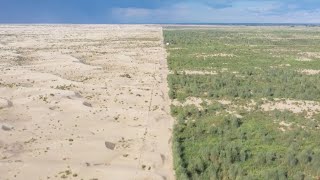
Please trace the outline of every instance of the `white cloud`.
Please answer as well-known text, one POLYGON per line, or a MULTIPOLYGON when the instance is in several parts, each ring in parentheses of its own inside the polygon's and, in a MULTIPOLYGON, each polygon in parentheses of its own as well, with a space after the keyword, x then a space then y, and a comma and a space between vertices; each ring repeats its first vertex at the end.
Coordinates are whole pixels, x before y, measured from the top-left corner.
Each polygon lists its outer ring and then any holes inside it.
POLYGON ((215 8, 199 3, 181 3, 175 4, 169 7, 164 7, 156 9, 134 8, 114 8, 112 11, 113 19, 123 23, 172 23, 179 22, 208 23, 225 23, 242 22, 265 23, 320 23, 320 9, 308 10, 297 10, 285 12, 281 10, 284 4, 275 1, 259 2, 242 1, 240 2, 234 3, 232 7, 220 8, 215 8))

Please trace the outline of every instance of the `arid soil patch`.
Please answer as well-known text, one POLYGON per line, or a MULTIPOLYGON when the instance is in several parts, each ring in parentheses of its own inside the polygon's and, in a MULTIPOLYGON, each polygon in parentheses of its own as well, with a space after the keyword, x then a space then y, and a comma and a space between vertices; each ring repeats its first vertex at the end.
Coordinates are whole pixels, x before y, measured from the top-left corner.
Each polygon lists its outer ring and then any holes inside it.
POLYGON ((170 115, 168 92, 166 78, 168 72, 166 62, 166 53, 163 47, 162 28, 149 26, 87 25, 50 26, 42 25, 27 26, 17 25, 12 26, 2 25, 0 29, 0 171, 1 179, 135 179, 173 179, 171 148, 171 133, 172 119, 170 115))
POLYGON ((282 99, 284 100, 279 100, 262 104, 261 108, 266 111, 278 110, 283 111, 287 110, 292 112, 295 113, 301 113, 305 112, 307 116, 311 116, 320 112, 320 106, 319 102, 313 101, 304 101, 290 100, 286 100, 282 99))

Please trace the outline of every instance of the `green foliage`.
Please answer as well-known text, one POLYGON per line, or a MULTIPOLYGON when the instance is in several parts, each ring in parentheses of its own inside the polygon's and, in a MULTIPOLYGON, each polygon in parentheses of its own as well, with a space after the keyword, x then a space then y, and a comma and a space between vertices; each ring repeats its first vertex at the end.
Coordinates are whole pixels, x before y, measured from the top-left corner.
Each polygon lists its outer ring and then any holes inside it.
POLYGON ((208 70, 220 70, 226 68, 237 71, 245 69, 249 71, 257 68, 274 67, 285 64, 291 64, 290 69, 297 69, 301 68, 308 69, 320 69, 320 64, 316 61, 320 59, 319 56, 313 57, 314 61, 310 61, 306 62, 296 61, 297 58, 301 57, 301 53, 308 52, 317 52, 320 47, 320 38, 316 35, 320 33, 320 29, 281 29, 277 30, 265 28, 258 29, 242 28, 237 29, 227 28, 213 28, 208 30, 202 30, 198 29, 194 30, 174 30, 168 29, 164 31, 164 35, 165 41, 170 43, 168 50, 170 54, 168 58, 168 63, 171 70, 201 69, 208 70), (214 56, 221 53, 234 56, 214 56), (203 54, 208 56, 200 56, 203 54))
POLYGON ((227 99, 236 98, 248 99, 257 98, 292 98, 304 100, 320 100, 320 85, 318 76, 313 76, 303 75, 292 70, 276 69, 268 69, 264 70, 257 70, 253 76, 247 76, 244 72, 237 75, 228 72, 217 75, 203 76, 205 75, 169 75, 169 85, 171 88, 170 93, 175 94, 169 96, 172 98, 176 98, 184 100, 186 97, 190 96, 206 98, 229 98, 227 99))
MULTIPOLYGON (((320 154, 318 148, 320 144, 316 139, 320 139, 320 133, 313 131, 301 133, 301 129, 296 127, 293 131, 282 132, 275 126, 272 120, 276 118, 276 113, 270 114, 263 112, 259 112, 251 113, 241 120, 231 115, 227 116, 213 116, 209 114, 203 114, 199 116, 195 113, 195 109, 189 108, 189 112, 184 111, 181 119, 187 119, 191 117, 198 117, 196 122, 181 122, 176 125, 174 137, 175 137, 174 146, 176 150, 175 154, 178 158, 180 163, 176 164, 178 170, 177 174, 193 179, 205 179, 214 175, 217 179, 233 179, 250 177, 254 177, 260 179, 291 179, 297 176, 296 173, 301 172, 317 175, 319 172, 319 162, 320 154), (293 137, 298 144, 298 148, 294 148, 291 140, 293 137), (270 141, 264 137, 269 137, 270 141), (311 141, 305 141, 306 138, 311 141)), ((171 109, 182 108, 182 107, 174 107, 171 109)))
POLYGON ((183 30, 175 29, 168 29, 164 31, 165 41, 170 43, 167 49, 169 53, 168 61, 169 67, 174 73, 168 76, 169 89, 169 98, 183 101, 190 97, 213 100, 213 103, 201 102, 202 110, 193 105, 183 106, 171 106, 171 112, 177 121, 174 128, 173 150, 174 154, 174 163, 177 179, 226 180, 255 180, 259 179, 282 180, 292 179, 297 180, 316 179, 320 177, 320 140, 319 125, 320 115, 313 116, 313 120, 305 118, 303 114, 296 114, 286 111, 274 111, 266 112, 261 110, 262 99, 287 98, 302 100, 320 101, 320 90, 319 75, 307 75, 299 73, 298 69, 320 69, 319 56, 313 56, 311 61, 296 61, 305 53, 317 53, 320 46, 319 29, 271 28, 214 28, 201 30, 187 29, 183 30), (196 71, 202 70, 218 72, 216 75, 196 74, 189 75, 182 72, 187 70, 196 71), (256 102, 254 110, 248 111, 239 108, 252 100, 256 102), (290 127, 284 131, 280 130, 279 125, 281 121, 291 123, 290 127), (222 105, 215 100, 230 100, 232 105, 222 105), (241 115, 242 119, 232 114, 233 111, 241 115))

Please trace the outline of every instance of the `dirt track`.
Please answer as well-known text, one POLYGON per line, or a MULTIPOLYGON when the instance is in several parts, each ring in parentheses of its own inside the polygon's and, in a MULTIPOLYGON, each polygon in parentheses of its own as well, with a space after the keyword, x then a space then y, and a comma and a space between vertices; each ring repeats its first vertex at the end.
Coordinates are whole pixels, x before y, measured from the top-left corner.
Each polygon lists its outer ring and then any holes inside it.
POLYGON ((161 27, 152 26, 100 25, 72 25, 68 26, 48 25, 11 26, 1 25, 0 30, 0 163, 0 179, 118 179, 174 179, 172 167, 171 140, 171 130, 173 122, 169 108, 170 103, 166 79, 168 72, 166 62, 166 53, 163 46, 162 31, 161 27))

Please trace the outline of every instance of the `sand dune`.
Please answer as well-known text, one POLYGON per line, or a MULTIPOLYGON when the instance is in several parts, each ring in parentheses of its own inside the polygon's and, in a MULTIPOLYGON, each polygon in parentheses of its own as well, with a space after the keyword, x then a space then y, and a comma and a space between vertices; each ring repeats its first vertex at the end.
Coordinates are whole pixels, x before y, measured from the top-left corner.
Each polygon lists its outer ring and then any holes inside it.
POLYGON ((171 131, 173 120, 169 113, 169 104, 168 91, 166 79, 168 72, 166 62, 166 53, 163 47, 162 29, 156 26, 98 25, 68 25, 64 26, 54 25, 0 25, 0 113, 0 144, 0 179, 135 179, 174 179, 172 167, 171 144, 171 131))

